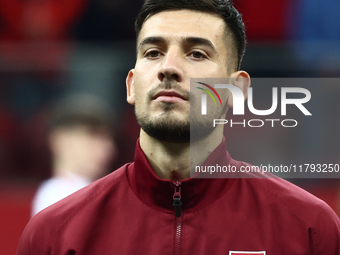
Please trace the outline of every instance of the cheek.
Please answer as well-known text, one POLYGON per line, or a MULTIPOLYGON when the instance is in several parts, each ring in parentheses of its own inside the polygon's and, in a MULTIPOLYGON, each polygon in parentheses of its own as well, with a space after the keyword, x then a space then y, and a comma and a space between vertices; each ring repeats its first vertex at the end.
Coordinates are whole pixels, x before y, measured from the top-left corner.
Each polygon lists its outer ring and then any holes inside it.
POLYGON ((144 89, 139 86, 136 87, 135 85, 135 104, 137 105, 141 103, 141 100, 142 102, 144 97, 145 99, 145 92, 144 94, 145 89, 144 89))
POLYGON ((150 83, 147 78, 145 72, 143 73, 136 71, 134 77, 135 75, 134 82, 134 91, 136 100, 136 102, 138 98, 139 99, 144 98, 147 93, 147 88, 146 84, 148 84, 150 83))
POLYGON ((148 93, 150 92, 151 88, 151 82, 148 80, 143 78, 145 78, 146 77, 139 76, 139 78, 135 79, 134 84, 135 102, 135 104, 139 104, 144 103, 148 100, 148 93))
POLYGON ((137 115, 143 115, 144 111, 145 112, 147 105, 147 97, 146 88, 143 88, 139 86, 137 87, 139 88, 135 88, 135 111, 137 115))
MULTIPOLYGON (((217 88, 216 90, 220 97, 223 105, 224 106, 228 100, 230 91, 227 89, 223 89, 217 88)), ((224 81, 222 82, 218 82, 222 84, 223 84, 227 83, 224 81)))

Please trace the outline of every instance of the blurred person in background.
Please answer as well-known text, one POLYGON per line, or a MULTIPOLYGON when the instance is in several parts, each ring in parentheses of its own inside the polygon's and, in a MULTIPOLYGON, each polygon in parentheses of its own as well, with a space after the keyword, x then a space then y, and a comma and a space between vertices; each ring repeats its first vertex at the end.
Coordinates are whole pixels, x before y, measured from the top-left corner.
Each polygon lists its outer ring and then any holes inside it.
POLYGON ((60 101, 53 107, 49 123, 48 141, 52 156, 53 171, 52 177, 41 184, 35 196, 32 206, 32 216, 52 204, 80 189, 108 173, 112 162, 115 156, 115 143, 112 135, 113 121, 112 109, 104 102, 101 99, 89 94, 80 94, 67 97, 60 101))

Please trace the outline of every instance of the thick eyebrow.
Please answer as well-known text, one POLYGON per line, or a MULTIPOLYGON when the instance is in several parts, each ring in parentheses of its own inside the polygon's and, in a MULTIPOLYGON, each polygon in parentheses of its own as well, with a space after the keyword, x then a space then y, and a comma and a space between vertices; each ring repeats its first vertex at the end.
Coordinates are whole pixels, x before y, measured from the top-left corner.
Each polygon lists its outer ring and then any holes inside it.
POLYGON ((210 40, 200 37, 185 37, 184 42, 195 45, 201 45, 209 47, 216 52, 216 49, 212 42, 210 40))
POLYGON ((139 44, 137 48, 137 50, 141 48, 143 46, 147 44, 158 44, 163 43, 161 44, 165 43, 165 39, 162 37, 147 37, 143 39, 139 44))
MULTIPOLYGON (((209 47, 213 50, 216 51, 216 49, 212 42, 210 40, 200 37, 185 37, 184 39, 184 43, 186 43, 196 45, 203 45, 209 47)), ((154 36, 150 36, 152 37, 147 37, 142 40, 139 44, 137 50, 143 46, 147 44, 165 44, 166 42, 166 40, 162 37, 154 36)))

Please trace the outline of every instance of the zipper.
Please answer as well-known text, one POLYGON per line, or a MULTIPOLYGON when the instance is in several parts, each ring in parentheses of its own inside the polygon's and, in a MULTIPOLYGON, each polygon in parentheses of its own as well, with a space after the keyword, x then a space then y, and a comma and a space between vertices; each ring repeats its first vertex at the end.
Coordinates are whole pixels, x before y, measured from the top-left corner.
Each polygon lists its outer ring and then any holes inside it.
POLYGON ((181 191, 181 182, 177 181, 173 183, 174 191, 173 200, 173 204, 175 212, 175 230, 174 249, 174 255, 179 255, 181 252, 181 244, 182 224, 181 212, 182 210, 181 191))
POLYGON ((177 181, 175 182, 173 182, 174 187, 173 204, 175 210, 175 214, 176 218, 180 218, 181 216, 181 208, 182 204, 181 199, 181 182, 177 181))

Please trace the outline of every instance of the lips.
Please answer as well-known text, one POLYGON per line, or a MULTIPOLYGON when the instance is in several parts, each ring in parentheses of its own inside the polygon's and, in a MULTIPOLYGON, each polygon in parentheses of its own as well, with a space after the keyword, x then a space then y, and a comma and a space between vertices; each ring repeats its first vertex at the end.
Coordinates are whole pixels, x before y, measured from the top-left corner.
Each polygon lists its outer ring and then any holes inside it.
POLYGON ((178 93, 174 91, 162 91, 158 93, 153 98, 154 101, 167 102, 172 103, 176 102, 180 102, 187 101, 187 100, 185 97, 178 93))

